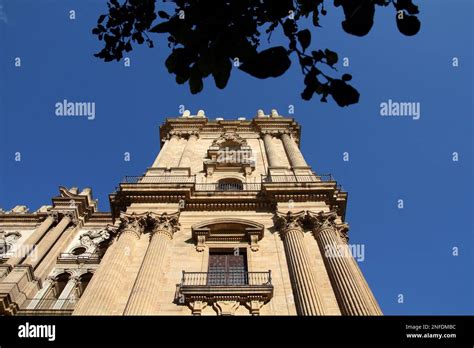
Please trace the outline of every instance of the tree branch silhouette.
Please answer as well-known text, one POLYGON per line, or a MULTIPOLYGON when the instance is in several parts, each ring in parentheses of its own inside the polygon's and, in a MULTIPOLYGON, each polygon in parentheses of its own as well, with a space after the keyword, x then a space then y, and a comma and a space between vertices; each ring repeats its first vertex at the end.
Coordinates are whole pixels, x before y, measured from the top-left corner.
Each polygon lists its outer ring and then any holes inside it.
MULTIPOLYGON (((212 75, 216 86, 221 89, 225 88, 230 78, 233 63, 238 62, 239 69, 257 78, 264 79, 283 75, 292 64, 291 56, 295 56, 304 76, 304 89, 300 96, 305 100, 310 100, 316 93, 325 103, 330 95, 340 107, 359 102, 359 92, 348 83, 353 77, 349 74, 343 74, 339 79, 329 74, 337 71, 338 54, 327 48, 308 51, 313 39, 310 29, 299 29, 304 18, 311 18, 314 29, 320 27, 320 17, 328 14, 323 0, 162 0, 175 5, 173 14, 156 8, 156 0, 126 0, 121 3, 117 0, 108 0, 108 13, 100 15, 97 25, 91 32, 106 44, 95 56, 107 62, 122 59, 124 52, 130 52, 135 44, 147 44, 151 49, 154 45, 151 34, 167 34, 167 45, 171 52, 165 62, 168 72, 175 75, 177 84, 188 83, 192 94, 200 93, 204 86, 203 80, 212 75), (281 45, 260 50, 262 32, 267 33, 269 44, 274 30, 281 30, 288 42, 287 48, 281 45), (326 74, 322 69, 330 70, 326 74)), ((410 0, 333 0, 334 8, 342 7, 345 18, 341 25, 346 33, 357 36, 367 35, 373 26, 376 6, 387 7, 393 5, 397 27, 402 34, 409 36, 415 35, 420 29, 420 23, 417 17, 418 7, 410 0)))

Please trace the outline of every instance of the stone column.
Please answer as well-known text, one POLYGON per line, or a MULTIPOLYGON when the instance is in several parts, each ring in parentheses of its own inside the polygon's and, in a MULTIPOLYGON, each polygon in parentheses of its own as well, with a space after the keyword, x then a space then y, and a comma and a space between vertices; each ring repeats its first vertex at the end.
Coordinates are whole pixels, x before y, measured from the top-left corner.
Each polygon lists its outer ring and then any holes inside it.
MULTIPOLYGON (((51 214, 43 221, 33 233, 23 244, 24 246, 28 247, 30 252, 31 252, 41 238, 45 235, 57 218, 58 217, 51 214)), ((24 253, 19 253, 12 257, 7 260, 6 264, 13 266, 18 265, 25 257, 24 253)))
POLYGON ((193 133, 191 133, 184 148, 182 156, 179 162, 178 167, 190 167, 194 148, 196 145, 198 139, 197 134, 193 133))
POLYGON ((348 247, 346 233, 348 228, 347 224, 336 224, 335 220, 337 216, 336 212, 326 213, 321 212, 319 213, 308 212, 308 218, 312 222, 314 233, 320 249, 342 314, 345 315, 382 315, 381 310, 348 247))
POLYGON ((34 270, 40 262, 47 254, 57 240, 66 229, 72 220, 70 216, 64 215, 58 224, 51 230, 46 234, 32 251, 28 257, 23 261, 23 264, 30 265, 34 270))
POLYGON ((265 149, 267 155, 268 165, 270 167, 278 166, 278 156, 272 142, 272 135, 269 133, 265 133, 263 136, 264 143, 265 149))
POLYGON ((72 315, 108 315, 113 314, 115 301, 120 294, 120 289, 123 282, 122 280, 125 275, 125 271, 130 261, 136 247, 136 243, 144 231, 148 214, 123 214, 121 217, 121 223, 116 241, 107 251, 98 268, 81 298, 80 298, 72 315))
POLYGON ((159 315, 158 308, 159 297, 157 295, 159 285, 160 276, 163 271, 162 266, 167 254, 174 233, 179 227, 178 219, 179 213, 170 214, 164 213, 160 215, 151 214, 150 217, 152 228, 150 238, 150 242, 143 260, 142 264, 123 315, 159 315))
POLYGON ((79 281, 79 277, 71 276, 68 281, 53 307, 53 309, 62 309, 67 301, 70 299, 70 295, 72 294, 80 280, 79 281))
POLYGON ((284 133, 281 137, 286 152, 289 159, 289 161, 292 167, 307 167, 307 164, 299 148, 293 138, 288 134, 284 133))
POLYGON ((174 147, 178 145, 179 141, 179 136, 176 134, 172 134, 174 135, 171 135, 170 139, 166 141, 152 167, 172 167, 174 162, 174 160, 173 156, 170 152, 170 150, 174 147))
POLYGON ((318 292, 315 275, 310 263, 308 252, 304 243, 304 234, 302 226, 305 213, 303 212, 295 213, 289 212, 285 215, 277 212, 276 219, 276 226, 280 231, 283 240, 290 276, 291 276, 296 308, 299 315, 324 315, 325 311, 323 305, 322 300, 318 292))

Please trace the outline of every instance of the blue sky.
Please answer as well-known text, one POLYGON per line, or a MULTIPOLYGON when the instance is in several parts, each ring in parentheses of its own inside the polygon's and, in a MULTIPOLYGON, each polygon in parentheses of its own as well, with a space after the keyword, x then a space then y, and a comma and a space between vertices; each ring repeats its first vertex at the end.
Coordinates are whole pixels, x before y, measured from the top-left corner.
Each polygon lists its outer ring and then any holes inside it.
POLYGON ((58 186, 91 187, 102 211, 109 210, 108 197, 124 175, 141 175, 153 161, 159 149, 158 127, 165 117, 177 117, 180 104, 194 112, 203 108, 210 117, 253 117, 258 109, 276 109, 286 115, 290 104, 296 109, 294 116, 302 126, 302 150, 308 162, 317 173, 332 173, 349 193, 347 216, 352 243, 365 244, 365 259, 360 265, 385 314, 474 314, 473 247, 473 85, 473 2, 469 0, 418 0, 422 29, 416 37, 405 37, 397 31, 393 9, 378 8, 373 29, 365 38, 348 36, 341 28, 342 10, 328 5, 328 15, 321 20, 323 28, 313 33, 312 47, 329 48, 350 59, 349 68, 338 65, 339 71, 354 74, 352 82, 362 95, 359 104, 341 109, 331 100, 326 105, 314 100, 306 102, 299 97, 304 84, 298 65, 294 64, 283 77, 261 81, 235 69, 226 90, 218 90, 211 79, 205 81, 204 92, 192 96, 187 85, 177 85, 162 63, 168 54, 165 37, 155 38, 155 49, 138 46, 130 53, 131 67, 125 68, 122 63, 104 63, 92 56, 102 45, 91 32, 99 15, 106 12, 105 1, 0 0, 0 208, 10 209, 17 204, 24 204, 35 210, 58 193, 58 186), (54 104, 63 100, 96 102, 96 119, 56 117, 54 104), (380 104, 389 100, 421 103, 421 119, 380 117, 380 104), (459 58, 459 68, 452 67, 453 56, 459 58), (69 20, 69 10, 76 11, 76 20, 69 20), (21 57, 21 67, 14 67, 15 57, 21 57), (124 161, 124 152, 131 153, 131 162, 124 161), (453 152, 459 152, 459 162, 452 161, 453 152), (403 210, 396 207, 399 199, 405 201, 403 210), (349 161, 343 161, 343 152, 349 152, 349 161), (453 256, 453 247, 459 247, 459 256, 453 256), (21 161, 15 161, 16 152, 21 152, 21 161), (398 303, 399 294, 404 295, 404 303, 398 303))

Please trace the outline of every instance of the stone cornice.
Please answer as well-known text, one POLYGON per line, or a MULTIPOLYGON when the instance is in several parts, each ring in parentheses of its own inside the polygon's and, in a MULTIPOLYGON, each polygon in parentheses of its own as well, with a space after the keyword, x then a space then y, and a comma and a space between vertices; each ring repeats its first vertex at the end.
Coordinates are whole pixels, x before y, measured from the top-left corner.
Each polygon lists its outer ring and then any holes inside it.
POLYGON ((192 184, 121 184, 119 191, 110 196, 113 217, 117 218, 120 213, 133 203, 179 203, 182 199, 185 203, 181 210, 190 210, 194 211, 205 210, 215 210, 219 211, 230 210, 249 210, 272 211, 278 202, 287 202, 291 200, 295 202, 325 202, 331 209, 335 209, 344 221, 347 197, 347 193, 338 190, 335 183, 325 182, 315 182, 302 187, 295 187, 293 183, 287 184, 276 183, 262 184, 262 191, 241 191, 237 192, 215 191, 195 191, 192 184))
POLYGON ((22 225, 33 225, 30 227, 34 227, 43 221, 48 217, 47 213, 20 214, 14 214, 11 213, 7 214, 0 214, 0 223, 4 223, 22 225))
POLYGON ((191 132, 205 133, 246 132, 252 132, 259 133, 264 132, 292 134, 298 143, 300 137, 301 129, 299 125, 293 118, 277 117, 258 117, 248 120, 212 120, 205 118, 184 118, 167 118, 164 124, 160 128, 160 139, 164 140, 169 138, 171 134, 187 134, 191 132))

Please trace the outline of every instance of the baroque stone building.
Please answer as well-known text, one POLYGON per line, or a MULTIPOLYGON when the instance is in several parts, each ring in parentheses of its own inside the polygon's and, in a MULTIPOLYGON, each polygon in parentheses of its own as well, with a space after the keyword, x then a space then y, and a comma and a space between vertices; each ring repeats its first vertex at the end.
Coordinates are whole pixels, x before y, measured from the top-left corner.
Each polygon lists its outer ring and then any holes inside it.
POLYGON ((24 205, 0 212, 0 313, 6 315, 301 315, 382 315, 381 310, 349 249, 345 216, 347 195, 330 175, 316 175, 299 150, 300 126, 291 118, 282 117, 274 110, 267 116, 260 109, 253 119, 240 118, 236 120, 208 119, 202 110, 192 116, 187 110, 181 117, 168 119, 160 128, 161 150, 153 163, 142 176, 126 177, 110 197, 111 212, 99 212, 90 189, 61 188, 50 206, 44 206, 31 214, 24 205))

